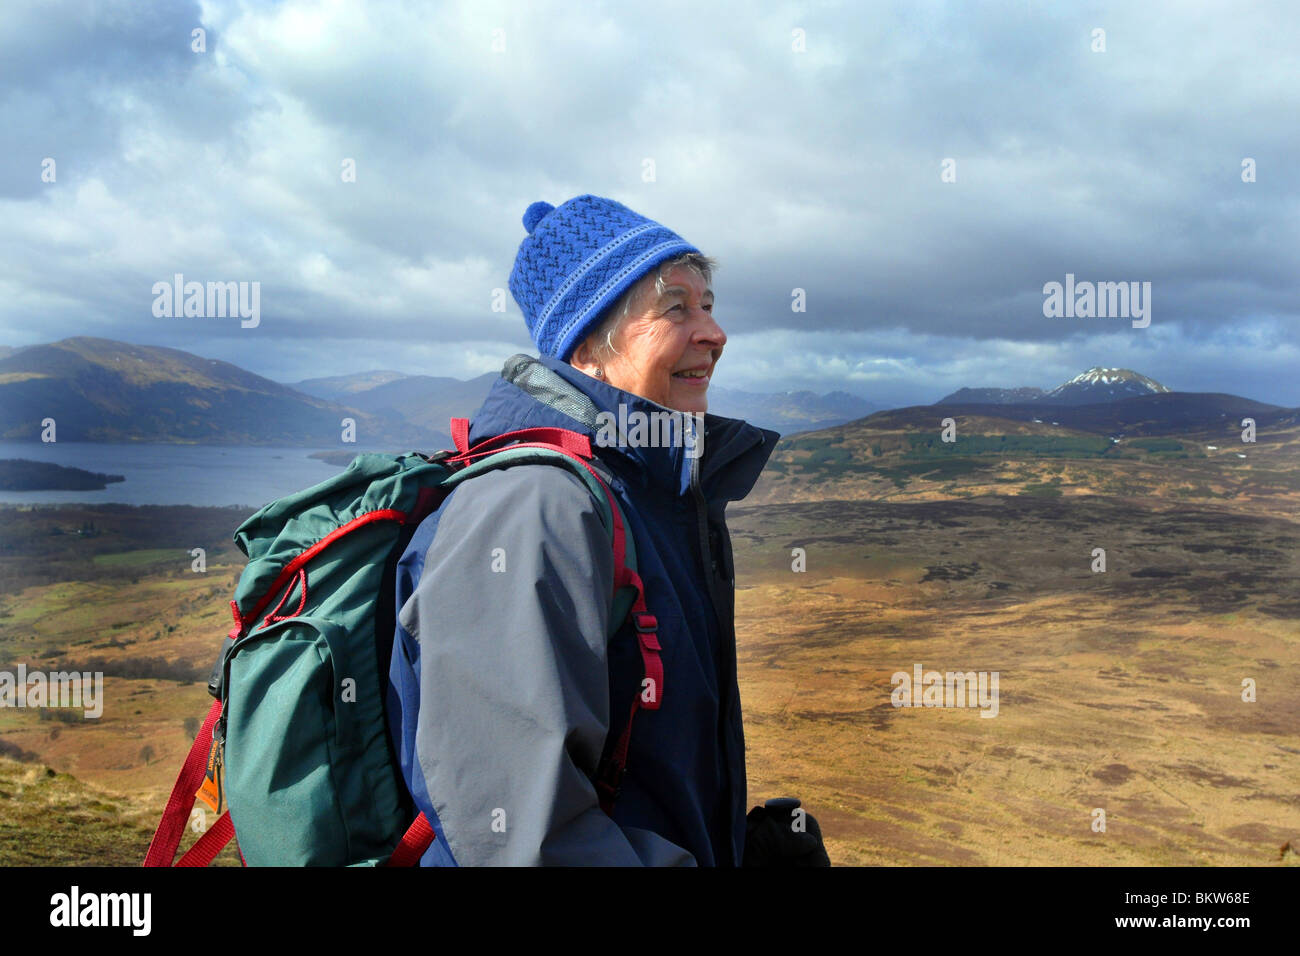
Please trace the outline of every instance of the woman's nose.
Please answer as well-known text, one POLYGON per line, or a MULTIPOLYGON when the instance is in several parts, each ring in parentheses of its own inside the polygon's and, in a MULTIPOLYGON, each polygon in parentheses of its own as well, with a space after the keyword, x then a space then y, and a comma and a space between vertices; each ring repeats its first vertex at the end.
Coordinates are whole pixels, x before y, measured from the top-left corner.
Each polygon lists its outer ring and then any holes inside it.
POLYGON ((706 344, 720 348, 726 345, 727 336, 711 312, 705 312, 706 319, 701 325, 696 336, 696 341, 702 344, 706 344))

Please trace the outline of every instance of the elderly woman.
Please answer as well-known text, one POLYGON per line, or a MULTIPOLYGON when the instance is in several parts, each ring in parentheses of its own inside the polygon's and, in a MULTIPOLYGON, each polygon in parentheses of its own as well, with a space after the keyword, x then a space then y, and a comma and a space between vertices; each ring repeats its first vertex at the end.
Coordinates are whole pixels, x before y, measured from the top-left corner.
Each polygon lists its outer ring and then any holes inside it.
POLYGON ((609 199, 584 194, 555 207, 540 201, 529 206, 510 285, 540 354, 513 356, 472 421, 471 444, 525 427, 554 426, 586 433, 631 529, 649 611, 657 618, 665 687, 660 707, 639 712, 616 799, 603 805, 597 782, 643 688, 643 663, 632 621, 611 621, 614 562, 608 534, 588 488, 565 468, 530 463, 484 474, 460 485, 417 531, 399 564, 397 637, 391 673, 395 686, 418 689, 418 711, 393 715, 396 748, 407 786, 437 833, 423 864, 741 865, 746 837, 745 751, 736 670, 733 565, 724 506, 748 494, 780 435, 736 420, 703 414, 703 441, 598 443, 599 416, 707 411, 707 389, 727 340, 714 315, 710 260, 672 231, 609 199))

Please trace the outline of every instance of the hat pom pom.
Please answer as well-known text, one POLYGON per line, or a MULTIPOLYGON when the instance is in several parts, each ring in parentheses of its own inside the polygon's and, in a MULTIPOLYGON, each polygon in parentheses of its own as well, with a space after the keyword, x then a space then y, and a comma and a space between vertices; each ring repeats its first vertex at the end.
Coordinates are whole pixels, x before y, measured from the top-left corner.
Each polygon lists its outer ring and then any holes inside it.
POLYGON ((539 201, 531 204, 527 209, 523 217, 523 224, 529 234, 532 234, 537 223, 548 214, 554 210, 554 206, 544 201, 539 201))

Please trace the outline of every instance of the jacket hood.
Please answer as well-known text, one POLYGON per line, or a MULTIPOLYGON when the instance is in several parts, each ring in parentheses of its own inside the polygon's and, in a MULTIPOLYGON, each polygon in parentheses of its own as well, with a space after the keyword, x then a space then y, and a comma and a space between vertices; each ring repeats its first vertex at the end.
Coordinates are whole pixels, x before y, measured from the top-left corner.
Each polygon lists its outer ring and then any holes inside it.
POLYGON ((700 486, 707 499, 741 500, 750 492, 781 434, 740 420, 707 413, 703 415, 703 443, 698 449, 690 449, 680 440, 664 446, 648 442, 600 444, 621 429, 636 411, 651 421, 667 413, 693 428, 691 417, 587 375, 565 362, 549 356, 536 357, 521 353, 508 359, 485 401, 471 421, 469 441, 473 444, 516 429, 547 426, 565 428, 588 435, 603 458, 622 457, 645 482, 656 483, 677 495, 689 494, 694 466, 698 463, 700 486))

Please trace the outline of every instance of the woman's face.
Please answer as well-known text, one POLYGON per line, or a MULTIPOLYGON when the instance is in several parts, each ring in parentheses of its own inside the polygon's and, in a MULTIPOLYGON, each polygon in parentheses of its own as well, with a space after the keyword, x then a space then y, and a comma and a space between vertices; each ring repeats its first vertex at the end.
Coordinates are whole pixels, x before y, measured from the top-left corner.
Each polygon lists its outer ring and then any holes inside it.
MULTIPOLYGON (((712 315, 714 295, 694 268, 675 266, 665 274, 665 292, 656 298, 654 271, 642 278, 631 310, 614 337, 614 346, 620 354, 601 364, 604 381, 666 407, 685 412, 707 412, 707 389, 714 369, 726 342, 726 336, 712 315), (697 372, 697 378, 681 375, 685 371, 697 372)), ((595 374, 590 338, 574 352, 571 363, 588 374, 595 374)))

